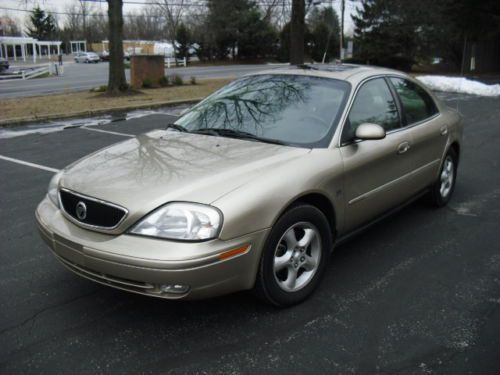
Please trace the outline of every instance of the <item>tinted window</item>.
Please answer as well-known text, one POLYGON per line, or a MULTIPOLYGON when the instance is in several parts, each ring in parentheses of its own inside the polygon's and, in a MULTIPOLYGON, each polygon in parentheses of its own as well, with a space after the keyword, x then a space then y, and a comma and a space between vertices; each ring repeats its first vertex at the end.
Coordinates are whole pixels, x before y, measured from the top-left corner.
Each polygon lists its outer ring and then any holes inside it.
POLYGON ((346 142, 354 139, 355 131, 358 126, 363 123, 372 123, 380 125, 387 131, 400 127, 400 120, 396 104, 392 95, 384 79, 378 78, 364 83, 357 93, 349 114, 348 119, 343 131, 342 137, 342 141, 346 142))
POLYGON ((396 90, 401 100, 402 105, 407 124, 412 124, 426 119, 432 116, 438 112, 435 104, 433 100, 424 89, 412 82, 401 78, 392 78, 390 79, 396 90))
POLYGON ((227 129, 247 132, 262 138, 284 142, 288 144, 307 147, 327 147, 336 128, 339 116, 343 109, 350 86, 347 82, 333 79, 296 75, 255 75, 238 80, 223 88, 207 98, 175 122, 191 131, 207 128, 227 129))

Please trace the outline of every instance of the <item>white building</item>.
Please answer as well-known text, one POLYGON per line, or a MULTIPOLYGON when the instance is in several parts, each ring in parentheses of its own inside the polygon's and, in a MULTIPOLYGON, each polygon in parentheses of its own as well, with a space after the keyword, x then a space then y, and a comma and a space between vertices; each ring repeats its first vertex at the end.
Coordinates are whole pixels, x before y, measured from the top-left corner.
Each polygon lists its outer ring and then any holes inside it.
POLYGON ((0 39, 0 57, 17 61, 19 59, 25 62, 28 56, 32 57, 34 64, 38 60, 36 59, 45 56, 50 59, 52 54, 56 56, 60 54, 60 47, 62 43, 61 41, 38 41, 37 39, 29 37, 20 37, 2 36, 0 39))

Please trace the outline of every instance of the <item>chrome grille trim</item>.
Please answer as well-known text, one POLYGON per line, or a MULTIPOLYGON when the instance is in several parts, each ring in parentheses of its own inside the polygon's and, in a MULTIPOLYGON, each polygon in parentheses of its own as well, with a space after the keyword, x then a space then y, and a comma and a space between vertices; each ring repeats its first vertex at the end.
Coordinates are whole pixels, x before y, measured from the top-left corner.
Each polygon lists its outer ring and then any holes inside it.
POLYGON ((129 211, 125 208, 116 204, 96 198, 81 194, 69 189, 65 188, 60 188, 58 194, 59 205, 64 216, 66 218, 75 224, 84 228, 90 229, 101 230, 107 231, 115 229, 128 217, 129 211), (104 205, 109 206, 122 211, 124 214, 120 221, 115 225, 111 227, 101 226, 89 224, 80 221, 76 219, 66 211, 62 202, 61 197, 60 191, 63 191, 69 194, 104 205))

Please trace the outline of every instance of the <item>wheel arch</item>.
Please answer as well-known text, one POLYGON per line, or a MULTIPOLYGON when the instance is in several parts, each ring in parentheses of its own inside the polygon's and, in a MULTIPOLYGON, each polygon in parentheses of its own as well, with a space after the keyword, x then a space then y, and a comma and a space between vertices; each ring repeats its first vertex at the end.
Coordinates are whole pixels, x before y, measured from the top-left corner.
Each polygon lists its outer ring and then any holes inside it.
POLYGON ((457 157, 457 164, 460 159, 460 145, 458 141, 455 141, 451 143, 449 149, 453 150, 456 153, 457 157))
POLYGON ((302 204, 308 204, 316 208, 322 212, 325 216, 327 220, 331 230, 332 238, 335 239, 337 232, 337 220, 335 207, 333 203, 325 194, 318 192, 310 192, 303 195, 297 197, 290 202, 285 207, 276 218, 273 224, 273 227, 276 222, 282 215, 293 207, 302 204))

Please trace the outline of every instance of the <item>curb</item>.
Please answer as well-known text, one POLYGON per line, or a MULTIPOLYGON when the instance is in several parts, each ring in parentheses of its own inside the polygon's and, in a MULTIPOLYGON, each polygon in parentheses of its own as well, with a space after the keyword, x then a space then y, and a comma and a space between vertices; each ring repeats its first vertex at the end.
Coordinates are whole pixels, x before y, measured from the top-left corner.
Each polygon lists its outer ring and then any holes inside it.
POLYGON ((89 117, 97 115, 114 113, 142 109, 150 109, 162 107, 167 107, 185 104, 192 104, 200 101, 204 98, 193 98, 191 99, 177 100, 164 102, 148 103, 138 105, 117 107, 103 108, 87 111, 80 111, 68 113, 60 113, 36 117, 23 117, 7 119, 4 120, 0 119, 0 127, 13 127, 36 122, 46 122, 50 120, 83 117, 89 117))

